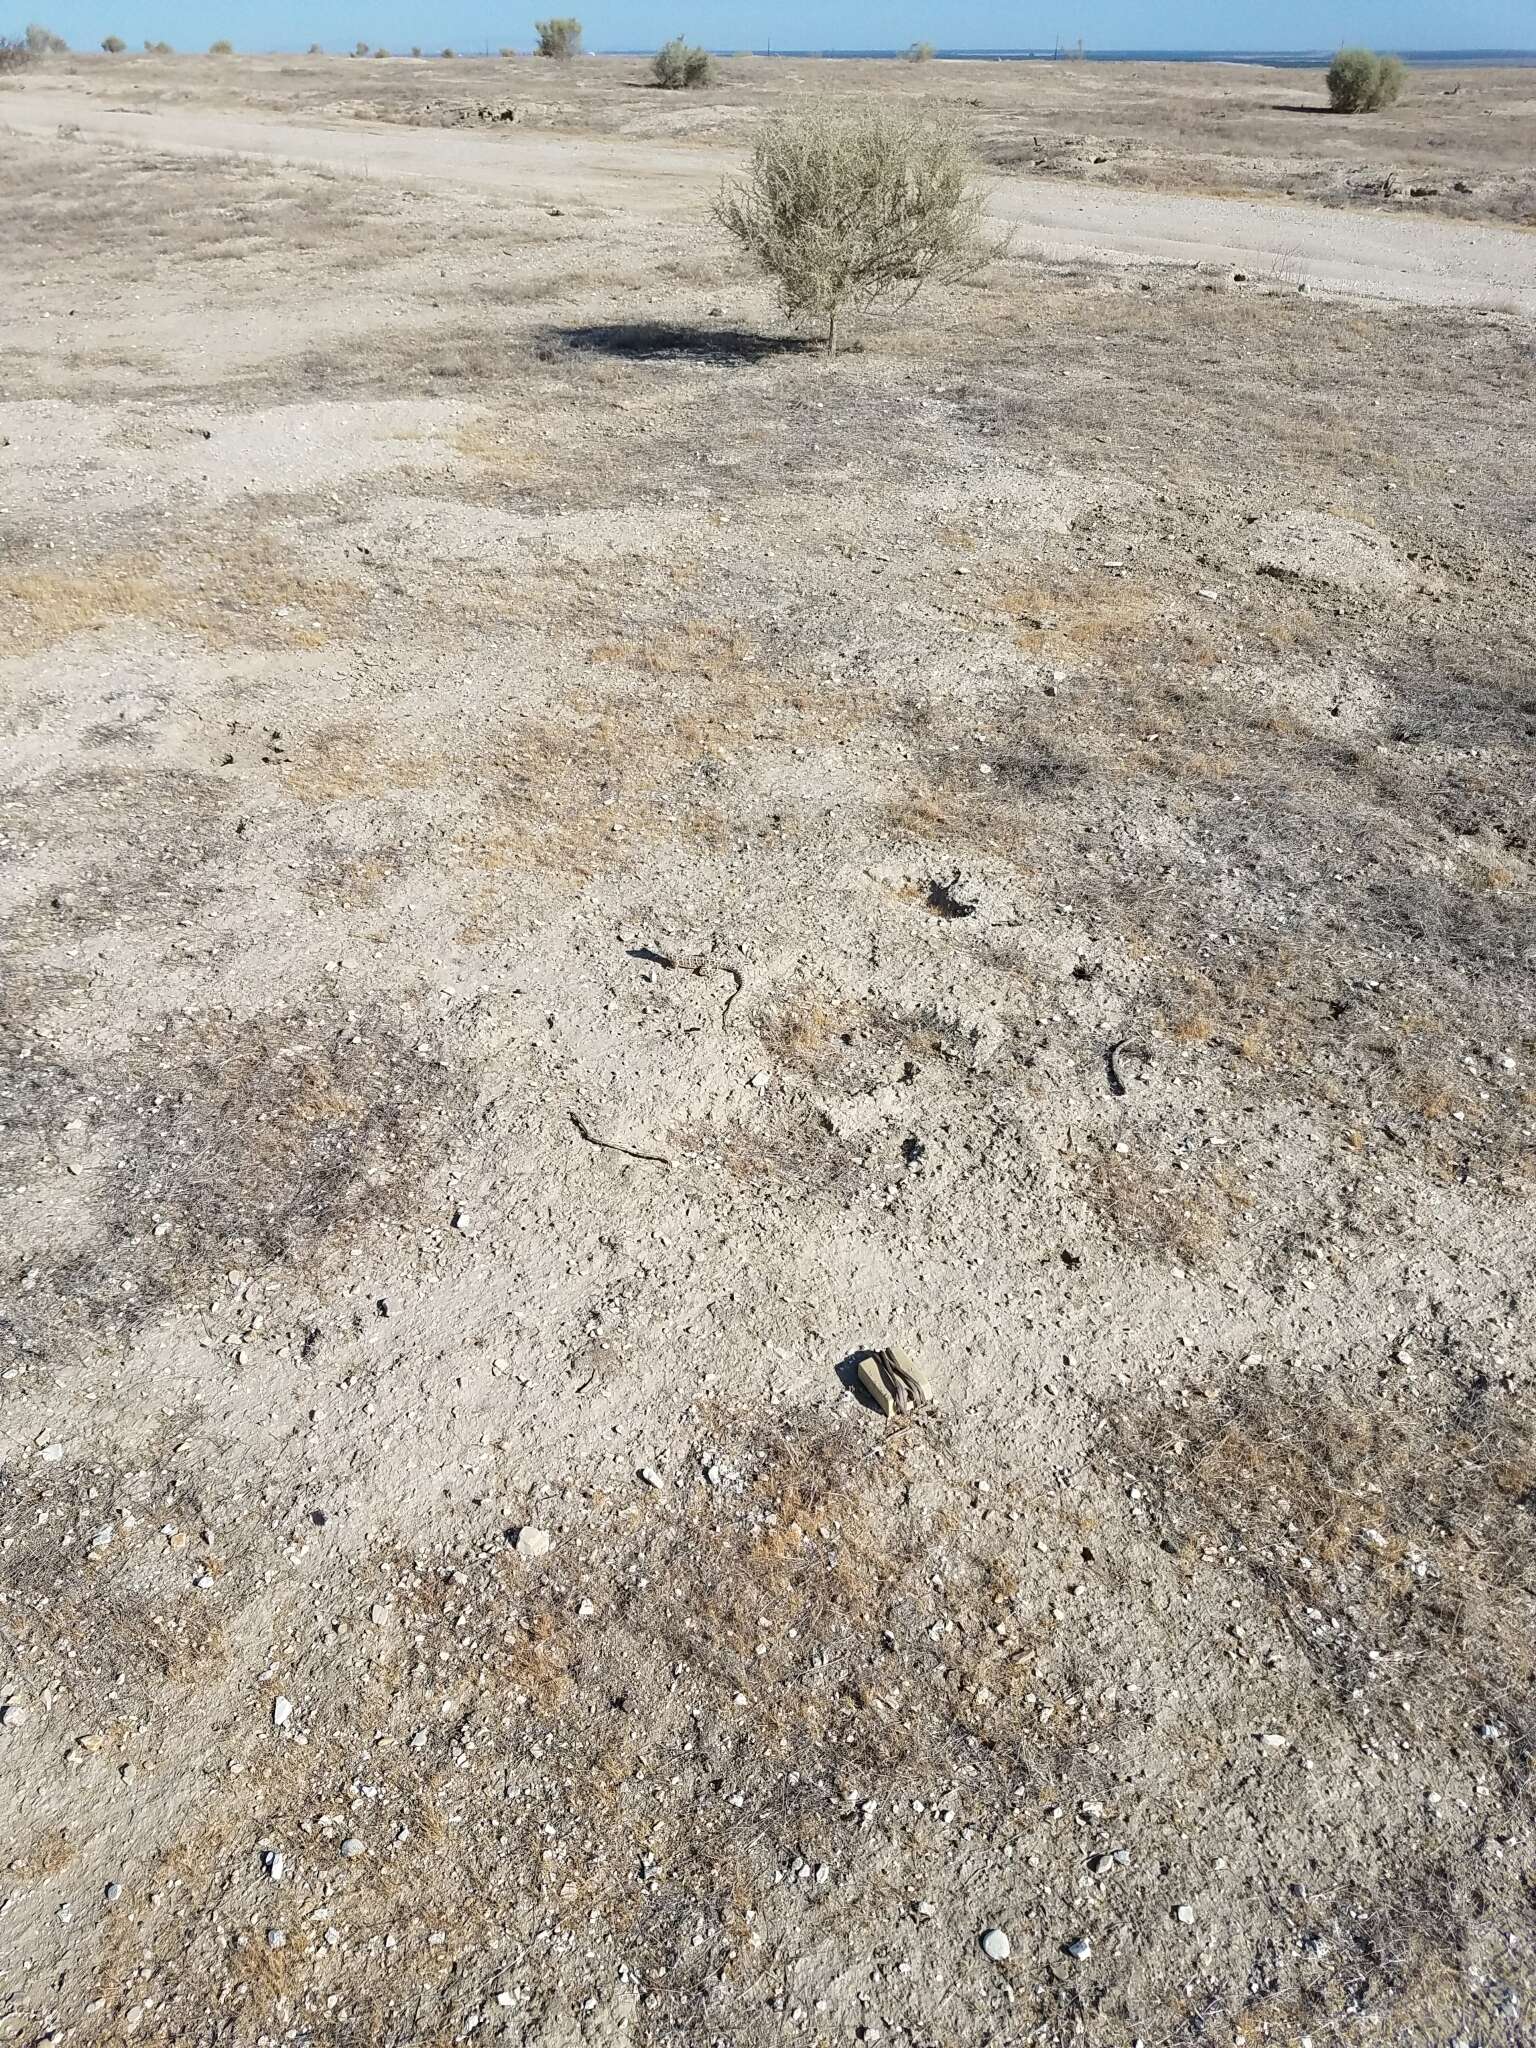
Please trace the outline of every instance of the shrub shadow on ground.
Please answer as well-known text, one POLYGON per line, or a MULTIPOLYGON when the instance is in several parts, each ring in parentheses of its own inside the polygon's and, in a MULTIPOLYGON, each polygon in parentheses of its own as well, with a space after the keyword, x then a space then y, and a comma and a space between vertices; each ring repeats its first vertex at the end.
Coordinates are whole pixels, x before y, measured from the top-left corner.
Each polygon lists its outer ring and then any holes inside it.
POLYGON ((739 328, 650 321, 579 325, 552 330, 549 338, 573 349, 621 357, 658 360, 683 358, 754 362, 788 354, 803 354, 817 349, 821 344, 805 336, 762 334, 739 328))

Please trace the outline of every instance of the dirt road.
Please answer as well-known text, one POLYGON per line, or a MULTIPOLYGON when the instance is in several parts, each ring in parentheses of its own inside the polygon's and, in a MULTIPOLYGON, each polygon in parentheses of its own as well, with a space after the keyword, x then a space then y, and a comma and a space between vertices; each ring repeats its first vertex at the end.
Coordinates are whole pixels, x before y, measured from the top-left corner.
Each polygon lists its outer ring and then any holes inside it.
MULTIPOLYGON (((992 212, 1013 226, 1019 253, 1049 257, 1084 256, 1108 262, 1205 264, 1328 290, 1429 305, 1498 305, 1536 313, 1536 238, 1518 230, 1317 210, 1302 206, 1181 194, 1091 190, 1069 181, 1002 179, 994 187, 992 212)), ((68 122, 89 136, 179 152, 233 154, 296 161, 354 175, 515 192, 539 201, 630 207, 656 216, 694 211, 737 156, 717 147, 508 130, 492 135, 364 123, 332 127, 202 111, 104 109, 91 93, 43 88, 6 96, 0 126, 45 134, 68 122)))

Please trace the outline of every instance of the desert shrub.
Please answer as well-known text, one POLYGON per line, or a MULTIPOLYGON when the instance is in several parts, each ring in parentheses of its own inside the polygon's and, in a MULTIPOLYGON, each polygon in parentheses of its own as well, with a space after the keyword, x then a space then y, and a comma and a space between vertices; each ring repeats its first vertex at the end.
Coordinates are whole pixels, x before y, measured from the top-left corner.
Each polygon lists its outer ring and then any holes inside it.
POLYGON ((26 46, 34 57, 66 53, 69 47, 66 39, 38 23, 29 23, 24 32, 26 46))
POLYGON ((1339 50, 1328 70, 1326 80, 1332 109, 1338 112, 1374 111, 1391 104, 1399 97, 1406 78, 1406 68, 1396 56, 1383 56, 1364 48, 1354 47, 1339 50))
POLYGON ((413 58, 421 58, 423 53, 421 46, 413 46, 410 53, 413 58))
POLYGON ((935 55, 935 46, 926 40, 913 41, 904 53, 907 61, 917 63, 931 61, 935 55))
POLYGON ((846 309, 862 310, 892 295, 907 303, 928 282, 956 282, 974 274, 995 251, 981 234, 982 194, 974 182, 972 158, 952 117, 874 101, 835 104, 821 101, 768 121, 758 134, 744 181, 726 181, 715 204, 717 220, 771 279, 787 316, 825 321, 829 354, 835 352, 839 318, 846 309))
POLYGON ((222 57, 234 54, 234 46, 228 39, 219 39, 210 45, 209 55, 222 57))
POLYGON ((118 36, 109 34, 102 39, 100 46, 105 53, 113 55, 122 53, 126 47, 124 40, 118 36))
POLYGON ((324 46, 319 43, 312 43, 308 48, 307 54, 313 56, 324 55, 324 46))
POLYGON ((452 47, 445 47, 440 53, 441 58, 450 60, 455 58, 456 53, 452 47))
POLYGON ((356 59, 369 55, 370 47, 365 41, 359 40, 355 45, 352 54, 356 59))
POLYGON ((32 53, 23 40, 0 37, 0 73, 21 69, 32 61, 32 53))
POLYGON ((144 44, 145 53, 161 56, 166 56, 174 53, 173 48, 167 41, 156 41, 146 40, 144 44))
POLYGON ((371 54, 374 59, 385 58, 389 56, 388 50, 381 46, 374 49, 371 54))
POLYGON ((498 53, 501 58, 506 59, 516 58, 517 52, 515 47, 501 47, 498 53))
POLYGON ((1407 80, 1407 69, 1401 58, 1389 54, 1381 56, 1379 79, 1371 110, 1391 105, 1400 97, 1407 80))
POLYGON ((536 22, 534 26, 538 43, 538 55, 559 59, 569 59, 581 54, 582 26, 577 18, 563 17, 536 22))
POLYGON ((674 36, 658 51, 652 61, 653 76, 657 85, 665 89, 683 89, 706 86, 710 78, 710 56, 704 48, 687 44, 682 36, 674 36))

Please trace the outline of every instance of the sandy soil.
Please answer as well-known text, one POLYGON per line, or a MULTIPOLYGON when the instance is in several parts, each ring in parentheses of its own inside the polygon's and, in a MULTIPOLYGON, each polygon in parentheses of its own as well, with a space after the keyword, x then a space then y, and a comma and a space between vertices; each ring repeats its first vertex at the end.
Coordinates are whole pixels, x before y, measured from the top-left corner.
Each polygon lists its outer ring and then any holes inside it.
MULTIPOLYGON (((1433 304, 1496 305, 1536 314, 1536 237, 1515 230, 1164 192, 1086 191, 1079 185, 1034 177, 995 180, 989 210, 1017 236, 1022 254, 1216 266, 1243 271, 1265 282, 1433 304)), ((80 93, 35 89, 0 103, 0 118, 16 132, 46 134, 67 126, 94 138, 195 153, 236 153, 388 180, 517 195, 535 203, 593 202, 697 218, 723 177, 740 166, 739 153, 705 145, 552 135, 524 130, 489 134, 310 124, 179 109, 104 110, 80 93)))
POLYGON ((1536 1435, 1531 1372, 1536 336, 1518 310, 1370 303, 1215 273, 1012 256, 829 363, 788 334, 673 182, 450 188, 128 145, 55 130, 0 138, 11 293, 0 436, 0 912, 5 950, 0 1091, 1 2038, 24 2042, 645 2043, 1523 2043, 1536 1984, 1536 1435), (896 1339, 932 1372, 934 1405, 888 1424, 854 1390, 860 1354, 896 1339))
POLYGON ((274 113, 302 120, 375 119, 430 126, 514 125, 650 138, 743 144, 766 112, 787 98, 818 93, 902 93, 942 99, 964 112, 983 157, 996 168, 1066 176, 1083 183, 1284 195, 1334 206, 1536 225, 1536 75, 1528 67, 1416 68, 1398 105, 1370 116, 1332 116, 1321 72, 1233 65, 936 62, 912 65, 851 60, 720 58, 709 90, 675 95, 654 90, 644 58, 608 57, 565 64, 490 56, 408 58, 99 56, 51 61, 35 75, 117 102, 274 113))

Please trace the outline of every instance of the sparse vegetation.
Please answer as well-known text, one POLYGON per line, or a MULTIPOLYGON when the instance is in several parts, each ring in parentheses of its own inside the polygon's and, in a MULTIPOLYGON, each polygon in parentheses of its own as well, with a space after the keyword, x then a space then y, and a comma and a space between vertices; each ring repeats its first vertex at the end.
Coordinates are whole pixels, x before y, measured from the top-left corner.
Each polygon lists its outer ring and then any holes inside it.
POLYGON ((508 46, 500 47, 498 54, 503 59, 511 59, 516 57, 518 53, 514 47, 508 46))
POLYGON ((41 24, 33 22, 27 25, 24 35, 26 45, 34 58, 67 53, 69 47, 66 39, 41 24))
POLYGON ((33 53, 22 39, 0 38, 0 73, 23 69, 33 61, 33 53))
POLYGON ((905 55, 907 61, 915 63, 923 63, 933 60, 936 54, 934 44, 925 40, 917 40, 907 47, 905 55))
POLYGON ((440 55, 442 59, 451 60, 456 57, 456 53, 454 49, 450 47, 446 47, 441 50, 440 55))
POLYGON ((559 60, 571 59, 581 54, 582 24, 574 17, 558 17, 535 22, 539 55, 559 60))
POLYGON ((957 127, 947 116, 872 101, 850 105, 819 102, 768 122, 755 143, 745 180, 727 182, 716 203, 716 217, 773 282, 786 315, 825 322, 828 353, 836 353, 840 317, 892 297, 908 301, 928 282, 959 282, 975 274, 993 252, 981 233, 982 194, 973 179, 973 160, 957 127))
POLYGON ((1401 94, 1406 78, 1406 68, 1397 56, 1379 54, 1363 47, 1350 47, 1338 52, 1328 70, 1326 79, 1331 105, 1335 112, 1377 111, 1395 102, 1401 94))
POLYGON ((160 56, 168 56, 174 53, 173 46, 166 41, 156 41, 146 40, 144 44, 144 51, 148 54, 160 56))
POLYGON ((352 54, 356 59, 368 56, 370 52, 370 47, 365 41, 359 40, 354 46, 352 54))
POLYGON ((711 71, 710 55, 703 47, 689 45, 681 35, 672 38, 656 53, 652 63, 653 76, 657 85, 664 89, 675 90, 703 87, 709 83, 711 71))
POLYGON ((319 43, 312 43, 308 48, 307 54, 313 56, 324 55, 324 46, 319 43))
POLYGON ((209 55, 220 57, 234 55, 234 47, 232 42, 226 39, 218 39, 209 46, 209 55))
POLYGON ((109 34, 102 39, 100 47, 107 54, 114 55, 122 53, 126 47, 124 40, 118 36, 109 34))

